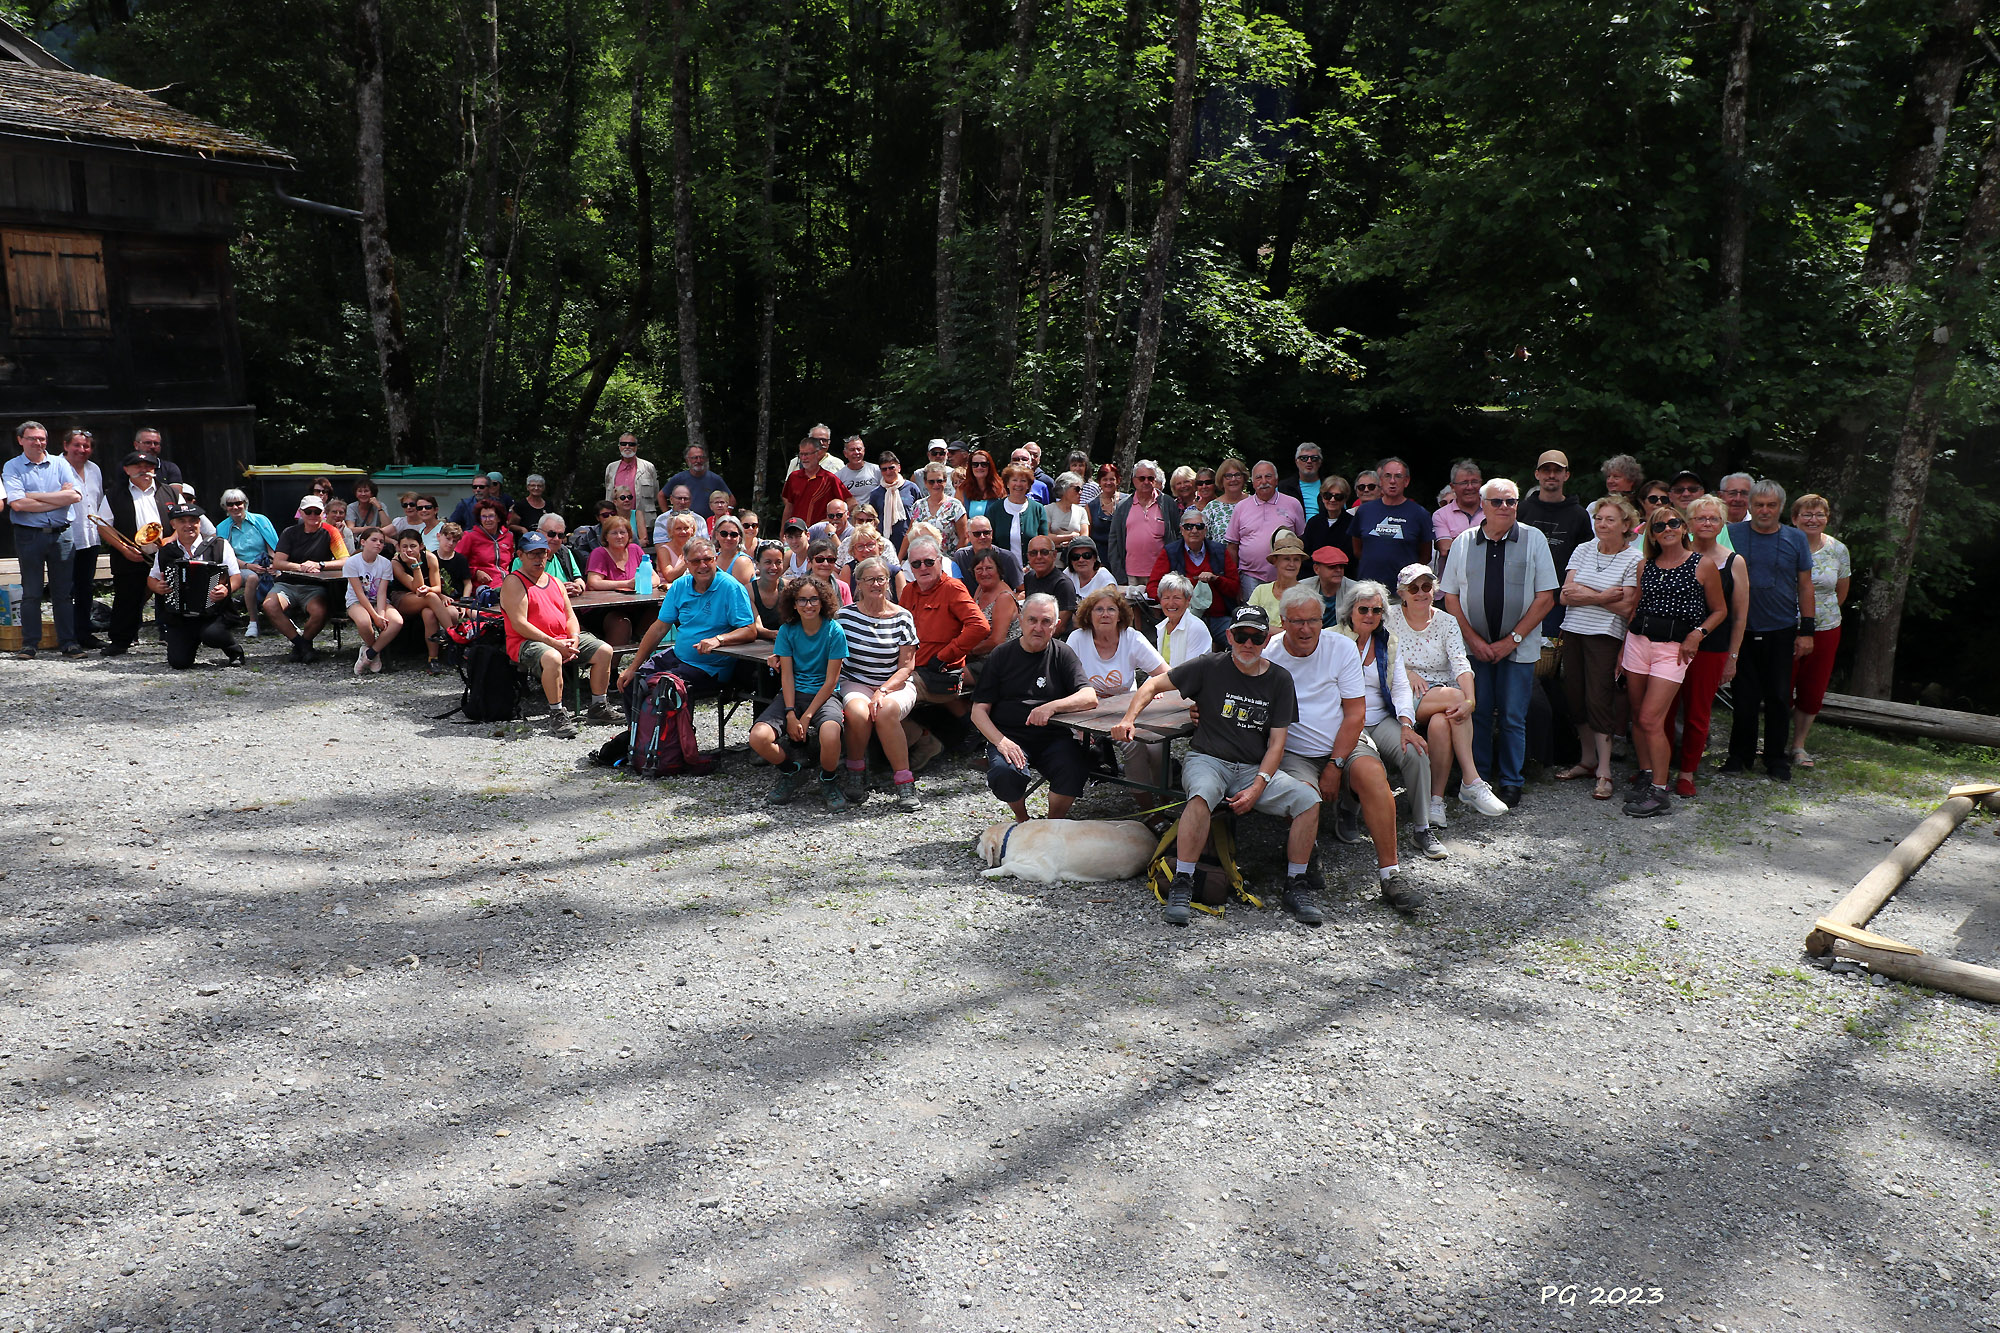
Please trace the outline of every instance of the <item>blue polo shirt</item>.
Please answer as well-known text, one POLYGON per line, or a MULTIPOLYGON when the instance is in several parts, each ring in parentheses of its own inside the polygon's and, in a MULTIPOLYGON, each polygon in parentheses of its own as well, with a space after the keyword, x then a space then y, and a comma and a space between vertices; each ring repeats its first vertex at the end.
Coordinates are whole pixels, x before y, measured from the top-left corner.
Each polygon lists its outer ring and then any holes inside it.
POLYGON ((724 654, 704 654, 694 651, 694 645, 703 639, 756 623, 747 589, 736 578, 717 570, 706 592, 696 591, 693 574, 683 575, 668 588, 657 616, 661 622, 679 627, 675 637, 675 652, 681 663, 726 680, 735 660, 724 654))
POLYGON ((1757 533, 1749 520, 1727 526, 1731 546, 1749 568, 1750 586, 1747 630, 1756 634, 1795 630, 1800 620, 1799 574, 1811 574, 1812 556, 1806 536, 1794 526, 1782 525, 1772 534, 1757 533))
MULTIPOLYGON (((28 494, 58 491, 67 486, 82 490, 83 482, 64 456, 51 451, 40 464, 30 463, 25 454, 19 454, 0 467, 0 478, 4 478, 4 490, 10 506, 28 494)), ((69 529, 75 505, 47 511, 28 513, 10 508, 9 515, 16 527, 44 529, 69 529)))

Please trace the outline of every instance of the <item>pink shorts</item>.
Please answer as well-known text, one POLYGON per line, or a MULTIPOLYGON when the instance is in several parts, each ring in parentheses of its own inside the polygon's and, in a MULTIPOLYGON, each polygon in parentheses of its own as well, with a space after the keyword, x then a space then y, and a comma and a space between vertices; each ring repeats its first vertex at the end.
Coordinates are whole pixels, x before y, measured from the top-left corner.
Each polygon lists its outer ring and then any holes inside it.
POLYGON ((1657 642, 1636 634, 1627 634, 1620 658, 1620 666, 1629 675, 1638 674, 1679 683, 1684 680, 1689 666, 1682 664, 1679 657, 1681 645, 1677 642, 1657 642))

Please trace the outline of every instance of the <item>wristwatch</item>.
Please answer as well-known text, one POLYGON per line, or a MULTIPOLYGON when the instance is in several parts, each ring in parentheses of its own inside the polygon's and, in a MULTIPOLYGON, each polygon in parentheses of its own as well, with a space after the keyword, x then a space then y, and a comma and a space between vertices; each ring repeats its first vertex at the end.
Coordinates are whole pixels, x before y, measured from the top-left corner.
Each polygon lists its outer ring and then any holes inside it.
POLYGON ((1260 769, 1258 772, 1258 777, 1265 781, 1267 785, 1274 779, 1275 774, 1266 774, 1260 769))
POLYGON ((1514 643, 1518 646, 1524 643, 1524 636, 1518 632, 1511 632, 1510 637, 1514 643))
POLYGON ((1329 756, 1329 760, 1335 767, 1344 771, 1345 766, 1352 756, 1352 752, 1347 756, 1329 756))

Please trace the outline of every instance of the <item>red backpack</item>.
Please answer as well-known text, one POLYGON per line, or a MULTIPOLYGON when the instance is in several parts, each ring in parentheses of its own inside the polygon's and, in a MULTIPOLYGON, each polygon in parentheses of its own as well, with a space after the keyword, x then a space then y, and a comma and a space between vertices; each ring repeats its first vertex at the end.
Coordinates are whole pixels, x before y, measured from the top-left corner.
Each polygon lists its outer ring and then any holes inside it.
POLYGON ((658 655, 641 666, 623 692, 628 724, 626 771, 643 778, 683 774, 701 776, 717 770, 719 758, 700 753, 695 731, 692 702, 683 679, 663 666, 655 666, 658 655))

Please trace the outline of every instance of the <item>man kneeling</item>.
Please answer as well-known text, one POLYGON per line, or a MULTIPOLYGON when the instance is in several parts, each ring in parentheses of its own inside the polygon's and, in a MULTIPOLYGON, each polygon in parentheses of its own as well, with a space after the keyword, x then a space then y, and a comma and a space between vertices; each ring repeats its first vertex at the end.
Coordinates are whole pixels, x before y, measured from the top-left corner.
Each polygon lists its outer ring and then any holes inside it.
POLYGON ((576 723, 563 702, 563 669, 568 663, 580 660, 588 665, 591 701, 587 715, 588 721, 614 723, 620 720, 607 698, 612 656, 610 648, 595 637, 582 631, 562 582, 547 574, 548 540, 539 532, 528 532, 515 545, 521 564, 504 578, 501 589, 507 652, 528 678, 538 680, 550 709, 552 735, 567 739, 577 736, 576 723))
POLYGON ((1282 770, 1287 730, 1298 715, 1294 683, 1287 671, 1262 656, 1270 625, 1262 608, 1245 604, 1231 616, 1228 653, 1201 654, 1149 679, 1134 695, 1111 739, 1131 741, 1137 716, 1157 695, 1174 688, 1197 708, 1197 725, 1183 769, 1183 785, 1189 796, 1178 823, 1176 867, 1163 917, 1166 923, 1184 927, 1190 920, 1198 858, 1207 842, 1214 808, 1224 803, 1239 816, 1254 809, 1291 820, 1286 846, 1287 867, 1281 905, 1303 924, 1318 925, 1325 919, 1306 878, 1317 835, 1320 799, 1317 789, 1282 770))
POLYGON ((1068 728, 1056 723, 1056 715, 1094 708, 1098 700, 1073 649, 1055 637, 1061 615, 1055 598, 1047 594, 1029 595, 1022 608, 1022 634, 993 651, 975 686, 971 721, 988 742, 988 788, 1012 809, 1017 822, 1029 819, 1026 802, 1032 773, 1040 773, 1049 782, 1049 818, 1064 819, 1085 785, 1089 769, 1087 753, 1068 728))

